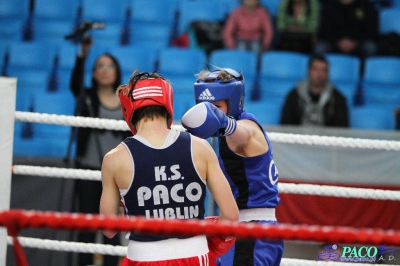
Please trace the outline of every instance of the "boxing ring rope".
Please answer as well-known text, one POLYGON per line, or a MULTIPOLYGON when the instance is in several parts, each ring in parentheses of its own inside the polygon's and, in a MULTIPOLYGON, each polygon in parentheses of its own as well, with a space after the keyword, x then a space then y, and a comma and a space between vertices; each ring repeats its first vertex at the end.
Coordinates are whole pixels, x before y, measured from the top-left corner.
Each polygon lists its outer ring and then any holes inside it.
MULTIPOLYGON (((347 187, 309 184, 279 183, 279 193, 297 194, 323 196, 329 196, 347 198, 356 198, 382 200, 391 200, 396 201, 400 200, 400 191, 395 191, 378 189, 356 188, 347 187)), ((23 175, 27 175, 59 178, 82 179, 100 181, 101 179, 101 172, 97 170, 92 170, 74 169, 54 167, 33 166, 23 165, 14 165, 12 171, 14 174, 23 175)))
MULTIPOLYGON (((149 221, 138 217, 125 218, 117 217, 107 217, 96 215, 87 215, 16 210, 0 212, 0 225, 6 226, 12 237, 8 237, 8 243, 13 245, 19 256, 22 250, 18 251, 18 239, 23 246, 38 247, 62 251, 97 252, 103 254, 118 255, 125 256, 127 247, 116 247, 98 244, 76 243, 52 240, 41 240, 22 237, 17 237, 19 229, 30 227, 38 228, 47 227, 55 229, 80 230, 100 230, 105 228, 121 231, 127 231, 136 230, 142 232, 193 235, 201 234, 214 235, 235 235, 239 237, 255 239, 264 237, 273 239, 313 241, 370 244, 386 244, 400 247, 400 231, 366 229, 368 230, 359 230, 354 228, 319 226, 297 226, 293 225, 263 226, 231 223, 208 224, 204 221, 183 221, 179 220, 165 221, 154 220, 149 221)), ((400 141, 392 141, 309 135, 277 133, 269 132, 271 141, 284 143, 310 145, 332 146, 393 151, 400 151, 400 141)), ((324 196, 386 200, 400 201, 400 191, 394 191, 375 189, 354 188, 305 184, 279 183, 280 193, 301 194, 324 196)), ((35 113, 15 111, 15 121, 55 124, 67 126, 86 127, 114 130, 129 130, 125 122, 116 120, 35 113)), ((50 177, 101 180, 100 171, 20 165, 13 165, 11 173, 50 177)), ((329 262, 308 261, 282 258, 282 266, 295 265, 333 265, 329 262)), ((354 263, 342 263, 334 262, 334 265, 354 265, 354 263)), ((183 129, 179 126, 172 125, 176 129, 183 129)), ((19 265, 25 265, 23 259, 19 265)), ((371 265, 358 263, 358 265, 371 265)))
POLYGON ((326 242, 330 243, 357 244, 370 244, 375 245, 386 244, 392 246, 400 246, 400 231, 390 230, 364 229, 357 229, 344 227, 288 225, 282 224, 278 226, 270 225, 258 225, 234 222, 223 221, 219 223, 215 223, 205 220, 181 220, 177 219, 173 220, 147 220, 142 217, 127 217, 96 215, 72 214, 66 213, 14 210, 0 212, 0 225, 7 227, 9 233, 14 239, 14 247, 17 258, 21 265, 28 265, 24 263, 23 251, 16 237, 20 229, 27 228, 47 228, 69 230, 101 230, 106 229, 118 231, 128 231, 157 234, 166 235, 193 236, 201 234, 212 236, 229 236, 234 235, 239 238, 254 239, 266 238, 274 240, 296 240, 326 242))
MULTIPOLYGON (((294 144, 330 146, 370 149, 377 149, 391 151, 400 151, 400 141, 374 140, 369 139, 353 138, 326 136, 308 135, 304 135, 288 133, 278 133, 270 132, 268 134, 271 141, 276 142, 294 144)), ((125 121, 121 120, 103 119, 98 118, 80 117, 50 114, 15 111, 15 120, 25 122, 41 123, 54 124, 66 126, 85 127, 114 130, 123 130, 128 131, 129 129, 125 121)), ((181 129, 184 127, 173 125, 173 128, 177 129, 181 129)))

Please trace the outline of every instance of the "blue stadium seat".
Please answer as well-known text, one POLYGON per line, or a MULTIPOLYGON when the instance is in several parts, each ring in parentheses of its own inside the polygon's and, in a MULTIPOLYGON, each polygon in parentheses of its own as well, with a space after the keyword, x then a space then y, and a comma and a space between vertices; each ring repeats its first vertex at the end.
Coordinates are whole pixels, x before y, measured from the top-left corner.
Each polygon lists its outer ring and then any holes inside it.
POLYGON ((135 45, 146 46, 150 46, 154 48, 160 48, 158 49, 164 48, 169 46, 171 35, 171 27, 166 24, 153 24, 132 22, 131 27, 131 44, 135 45))
POLYGON ((180 35, 181 34, 186 31, 191 22, 197 20, 203 20, 220 21, 224 19, 225 15, 225 9, 221 3, 222 2, 216 1, 198 0, 196 1, 181 1, 178 7, 179 15, 178 31, 180 35))
POLYGON ((385 104, 393 106, 394 105, 399 105, 400 101, 400 86, 398 85, 385 85, 385 86, 373 84, 364 84, 363 88, 364 92, 364 104, 366 105, 377 104, 385 104))
POLYGON ((72 24, 75 20, 77 15, 78 5, 81 0, 67 0, 69 1, 61 0, 35 0, 34 17, 36 21, 50 21, 48 22, 59 21, 69 22, 72 24))
POLYGON ((385 85, 385 84, 392 85, 400 84, 400 77, 399 73, 400 65, 400 58, 392 56, 378 56, 374 57, 370 57, 365 60, 365 65, 364 82, 369 83, 373 83, 385 85))
POLYGON ((217 0, 220 4, 222 7, 224 18, 227 18, 232 11, 236 8, 242 5, 240 1, 224 0, 217 0))
POLYGON ((80 49, 79 45, 74 45, 70 43, 64 43, 64 45, 60 46, 58 50, 57 48, 57 53, 59 57, 59 70, 64 71, 72 72, 76 57, 80 49))
POLYGON ((3 22, 3 20, 8 19, 25 18, 28 13, 29 7, 29 0, 4 0, 0 1, 0 21, 3 22))
POLYGON ((190 92, 184 93, 174 92, 174 121, 180 121, 182 117, 185 113, 187 111, 196 104, 194 94, 192 89, 190 92))
POLYGON ((173 22, 174 16, 173 12, 174 6, 173 1, 145 0, 136 0, 130 2, 131 12, 131 21, 136 23, 149 24, 163 25, 171 27, 173 22))
POLYGON ((279 7, 281 0, 261 0, 260 2, 262 6, 264 6, 269 12, 271 16, 271 17, 275 17, 277 15, 279 8, 279 7))
POLYGON ((196 79, 195 74, 199 72, 205 68, 206 60, 206 55, 203 50, 191 49, 184 49, 178 48, 171 47, 160 50, 159 57, 159 65, 158 72, 171 81, 175 92, 182 93, 188 92, 193 93, 193 85, 196 79))
MULTIPOLYGON (((48 92, 34 95, 35 107, 35 112, 42 113, 54 114, 63 115, 73 115, 75 106, 75 99, 70 91, 64 92, 53 92, 55 93, 48 92)), ((63 126, 51 124, 39 123, 35 126, 34 137, 39 137, 52 139, 53 138, 64 139, 68 139, 70 133, 71 127, 69 126, 63 126)))
POLYGON ((184 49, 172 47, 170 47, 160 50, 159 59, 159 71, 162 73, 168 73, 180 75, 180 74, 184 75, 187 74, 192 75, 204 69, 206 61, 206 55, 203 50, 193 49, 184 49))
POLYGON ((34 23, 35 30, 34 31, 34 35, 33 39, 35 43, 40 43, 47 46, 57 46, 55 47, 62 46, 66 41, 65 36, 70 34, 74 29, 74 25, 72 21, 54 21, 36 20, 34 23))
POLYGON ((54 53, 53 48, 42 44, 43 43, 25 42, 17 42, 10 45, 10 55, 9 68, 10 70, 15 68, 20 69, 33 69, 50 70, 51 65, 54 53))
POLYGON ((293 89, 296 84, 296 82, 292 80, 276 79, 271 79, 261 78, 260 87, 261 85, 260 92, 260 101, 265 102, 275 101, 280 102, 284 101, 289 92, 293 89))
POLYGON ((350 127, 353 129, 376 130, 394 130, 395 126, 394 125, 395 123, 393 113, 393 108, 389 106, 385 105, 366 105, 362 106, 350 108, 350 127))
POLYGON ((91 35, 95 43, 101 44, 103 47, 107 47, 109 49, 116 46, 120 45, 120 41, 122 28, 122 23, 110 22, 105 24, 106 25, 104 29, 99 29, 90 31, 90 35, 91 35))
POLYGON ((136 45, 131 46, 121 46, 112 48, 109 52, 119 61, 123 75, 123 82, 127 82, 130 76, 135 69, 145 72, 151 72, 156 70, 156 63, 158 55, 158 51, 146 46, 136 45))
POLYGON ((238 71, 242 71, 243 75, 244 75, 246 87, 249 88, 252 86, 254 81, 256 77, 257 65, 256 67, 257 61, 257 57, 255 53, 248 51, 244 51, 225 49, 221 49, 219 50, 215 50, 211 52, 209 60, 209 69, 213 70, 213 66, 220 67, 225 67, 234 69, 238 71))
POLYGON ((398 7, 394 7, 392 8, 386 8, 379 11, 379 33, 382 34, 386 34, 391 32, 395 32, 400 34, 400 8, 398 7))
POLYGON ((27 17, 29 9, 29 0, 0 0, 0 40, 14 40, 14 41, 22 39, 22 35, 23 25, 27 17))
POLYGON ((22 38, 22 30, 24 22, 23 18, 9 19, 1 19, 0 17, 0 40, 1 42, 20 41, 22 38))
POLYGON ((379 56, 377 57, 370 57, 365 60, 365 70, 363 80, 364 98, 366 104, 384 103, 392 105, 399 103, 400 91, 400 75, 397 73, 400 68, 400 58, 396 57, 384 56, 379 56))
POLYGON ((82 16, 83 20, 89 20, 98 22, 113 23, 111 22, 118 23, 121 27, 123 21, 125 17, 127 7, 124 3, 124 1, 95 0, 81 0, 82 10, 82 16))
POLYGON ((306 77, 307 71, 308 57, 303 54, 294 52, 278 51, 271 51, 262 54, 261 59, 261 63, 260 74, 262 78, 268 78, 287 79, 296 80, 301 79, 306 77))
MULTIPOLYGON (((37 123, 28 123, 32 133, 31 138, 25 139, 23 137, 24 130, 23 126, 27 126, 27 123, 17 122, 15 124, 14 137, 14 156, 32 156, 55 157, 61 158, 65 156, 67 149, 71 127, 51 124, 37 123)), ((61 114, 71 115, 75 106, 75 101, 73 97, 70 93, 59 93, 37 92, 30 95, 30 97, 25 104, 28 107, 21 111, 30 111, 42 113, 61 114)))
POLYGON ((361 60, 357 57, 348 55, 340 54, 327 54, 326 57, 329 63, 329 77, 335 86, 347 99, 349 107, 353 102, 355 93, 360 80, 361 60))
POLYGON ((290 89, 300 80, 306 78, 307 72, 308 57, 304 54, 293 52, 273 51, 262 54, 261 59, 260 75, 261 95, 261 100, 272 100, 280 101, 285 98, 290 89))
POLYGON ((345 82, 357 83, 360 77, 361 63, 361 59, 357 57, 348 55, 340 54, 327 54, 326 57, 329 63, 329 74, 330 80, 334 82, 338 81, 342 82, 347 81, 345 82))
POLYGON ((247 101, 244 107, 245 111, 246 111, 255 115, 262 125, 279 125, 280 117, 282 106, 282 101, 247 101))

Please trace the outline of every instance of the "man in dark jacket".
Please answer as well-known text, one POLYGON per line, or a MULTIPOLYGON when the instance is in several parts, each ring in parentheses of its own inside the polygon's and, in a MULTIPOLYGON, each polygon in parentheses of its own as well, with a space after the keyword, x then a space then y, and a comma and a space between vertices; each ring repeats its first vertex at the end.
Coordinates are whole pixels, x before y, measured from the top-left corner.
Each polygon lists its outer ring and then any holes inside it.
POLYGON ((308 69, 308 78, 299 81, 295 88, 289 92, 284 104, 281 116, 280 124, 285 125, 298 125, 319 126, 342 127, 349 127, 349 122, 347 100, 334 86, 328 79, 328 62, 323 56, 315 56, 310 59, 308 69))
POLYGON ((335 0, 327 1, 323 6, 321 16, 321 22, 318 37, 318 41, 315 46, 315 53, 322 54, 335 52, 340 53, 354 55, 364 58, 374 55, 377 51, 377 46, 376 41, 378 34, 378 13, 369 0, 335 0))

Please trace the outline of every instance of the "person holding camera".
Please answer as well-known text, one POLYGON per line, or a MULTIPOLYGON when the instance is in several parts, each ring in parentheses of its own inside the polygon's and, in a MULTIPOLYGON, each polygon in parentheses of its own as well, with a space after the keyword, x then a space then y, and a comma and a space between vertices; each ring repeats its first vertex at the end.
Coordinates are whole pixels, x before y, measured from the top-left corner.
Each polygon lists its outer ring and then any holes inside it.
MULTIPOLYGON (((82 41, 79 54, 77 56, 70 82, 70 88, 77 100, 76 116, 91 117, 122 120, 123 118, 118 97, 116 95, 116 89, 121 83, 121 75, 120 66, 117 60, 110 54, 105 53, 100 55, 96 60, 91 70, 92 74, 91 87, 89 88, 84 87, 84 70, 85 60, 93 44, 93 40, 87 37, 86 41, 82 41)), ((103 156, 127 137, 131 135, 129 131, 112 131, 100 129, 86 128, 78 128, 77 143, 75 163, 75 167, 81 169, 100 170, 102 164, 103 156)), ((78 212, 89 214, 99 214, 99 204, 102 188, 101 182, 78 179, 75 184, 75 190, 77 201, 78 212)), ((95 243, 96 234, 92 232, 85 232, 83 231, 78 234, 78 242, 95 243)), ((82 253, 78 255, 78 265, 93 265, 93 254, 87 253, 82 253)), ((119 257, 113 256, 104 256, 104 260, 103 265, 111 266, 118 265, 119 257)), ((104 238, 104 244, 121 245, 119 235, 111 239, 104 238)))

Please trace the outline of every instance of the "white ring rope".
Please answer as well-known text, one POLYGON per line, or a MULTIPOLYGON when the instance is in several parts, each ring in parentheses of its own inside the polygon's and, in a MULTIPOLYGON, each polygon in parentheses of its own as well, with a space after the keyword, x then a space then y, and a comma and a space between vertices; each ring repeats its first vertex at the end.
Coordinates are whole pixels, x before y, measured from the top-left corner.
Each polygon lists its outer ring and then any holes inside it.
MULTIPOLYGON (((38 239, 26 237, 18 237, 18 240, 22 246, 31 248, 35 248, 59 251, 86 253, 109 255, 122 256, 126 256, 127 250, 127 246, 116 246, 100 244, 96 244, 73 242, 61 241, 45 239, 38 239)), ((370 266, 371 264, 359 263, 353 264, 355 263, 330 262, 324 261, 316 261, 296 259, 282 258, 280 266, 317 266, 321 265, 326 266, 352 266, 356 265, 365 266, 370 266)), ((12 237, 8 236, 7 241, 9 245, 13 245, 13 241, 12 237)), ((396 266, 392 265, 384 264, 390 266, 396 266)))
MULTIPOLYGON (((270 132, 269 134, 271 141, 283 143, 296 144, 310 145, 333 146, 354 148, 375 149, 391 151, 400 151, 400 141, 375 140, 369 139, 351 138, 327 136, 293 134, 289 133, 276 133, 270 132)), ((125 122, 122 120, 104 119, 85 117, 80 117, 61 115, 38 113, 15 111, 15 120, 25 122, 42 123, 62 125, 67 126, 96 128, 114 130, 128 131, 129 129, 125 122)), ((173 125, 173 128, 183 130, 183 127, 177 125, 173 125)))
MULTIPOLYGON (((356 188, 323 185, 305 184, 283 183, 279 183, 279 193, 300 194, 308 195, 329 196, 348 198, 356 198, 382 200, 391 200, 396 201, 400 200, 400 191, 396 191, 376 189, 356 188)), ((101 180, 101 172, 98 170, 87 170, 36 166, 20 165, 13 165, 13 174, 30 175, 50 177, 67 178, 76 179, 101 180)))

